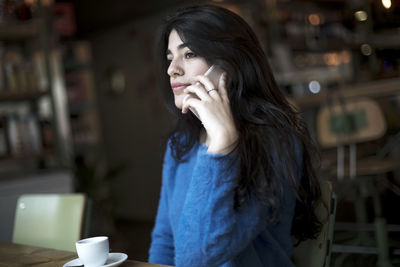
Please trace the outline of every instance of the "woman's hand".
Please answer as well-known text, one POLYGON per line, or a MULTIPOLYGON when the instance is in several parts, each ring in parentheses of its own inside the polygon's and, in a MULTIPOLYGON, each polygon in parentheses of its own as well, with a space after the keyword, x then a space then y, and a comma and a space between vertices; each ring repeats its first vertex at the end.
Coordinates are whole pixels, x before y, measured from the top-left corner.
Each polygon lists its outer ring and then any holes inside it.
POLYGON ((195 84, 187 87, 184 92, 196 96, 194 97, 186 97, 183 102, 182 113, 187 113, 190 108, 200 120, 205 128, 207 134, 206 139, 206 143, 209 153, 227 154, 234 149, 238 137, 238 133, 234 124, 233 118, 230 107, 226 86, 226 73, 224 73, 219 80, 218 90, 213 89, 216 88, 210 80, 210 79, 204 76, 197 76, 195 80, 195 84))

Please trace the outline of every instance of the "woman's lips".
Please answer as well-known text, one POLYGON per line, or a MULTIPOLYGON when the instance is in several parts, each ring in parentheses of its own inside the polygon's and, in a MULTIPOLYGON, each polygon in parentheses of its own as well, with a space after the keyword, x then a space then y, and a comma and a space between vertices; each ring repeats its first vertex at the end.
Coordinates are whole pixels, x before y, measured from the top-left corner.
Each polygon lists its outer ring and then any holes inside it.
POLYGON ((172 90, 175 92, 181 91, 185 89, 186 87, 190 85, 191 84, 176 83, 172 83, 171 86, 172 90))

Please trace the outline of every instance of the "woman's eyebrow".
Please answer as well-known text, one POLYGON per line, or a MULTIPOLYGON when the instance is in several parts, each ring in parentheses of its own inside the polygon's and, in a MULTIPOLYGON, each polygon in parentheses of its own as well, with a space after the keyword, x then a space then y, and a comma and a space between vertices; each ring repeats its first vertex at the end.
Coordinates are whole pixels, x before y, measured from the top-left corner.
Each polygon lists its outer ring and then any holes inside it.
MULTIPOLYGON (((184 49, 185 48, 189 46, 185 43, 181 43, 183 44, 178 45, 177 49, 180 50, 184 49)), ((172 54, 171 50, 169 49, 167 49, 166 55, 168 55, 172 54)))

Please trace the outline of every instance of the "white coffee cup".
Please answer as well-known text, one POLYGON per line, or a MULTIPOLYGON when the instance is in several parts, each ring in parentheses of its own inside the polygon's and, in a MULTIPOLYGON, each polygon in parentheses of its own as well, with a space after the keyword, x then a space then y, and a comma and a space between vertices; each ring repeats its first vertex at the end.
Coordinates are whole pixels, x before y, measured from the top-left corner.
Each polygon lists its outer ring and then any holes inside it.
POLYGON ((109 242, 108 237, 104 236, 98 236, 80 240, 76 242, 76 247, 77 253, 80 259, 85 267, 98 267, 104 265, 109 255, 109 242))

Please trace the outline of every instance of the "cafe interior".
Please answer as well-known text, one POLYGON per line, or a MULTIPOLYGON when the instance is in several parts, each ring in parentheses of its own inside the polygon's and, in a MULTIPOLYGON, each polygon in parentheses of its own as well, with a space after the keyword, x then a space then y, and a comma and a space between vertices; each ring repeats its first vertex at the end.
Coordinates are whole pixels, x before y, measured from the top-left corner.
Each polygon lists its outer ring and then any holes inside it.
POLYGON ((111 251, 127 253, 129 260, 146 262, 160 193, 162 162, 166 139, 174 124, 174 120, 163 104, 157 84, 156 63, 154 52, 157 29, 166 15, 182 6, 206 3, 223 6, 243 17, 254 29, 268 56, 278 85, 306 123, 311 136, 319 152, 317 175, 324 185, 322 191, 326 207, 318 212, 325 224, 320 236, 295 248, 298 266, 400 266, 400 162, 400 0, 392 0, 149 0, 145 1, 101 0, 58 1, 54 0, 2 0, 0 7, 0 266, 15 266, 4 247, 16 244, 75 252, 75 241, 91 236, 108 236, 111 251), (46 233, 57 231, 57 240, 47 239, 46 233))

